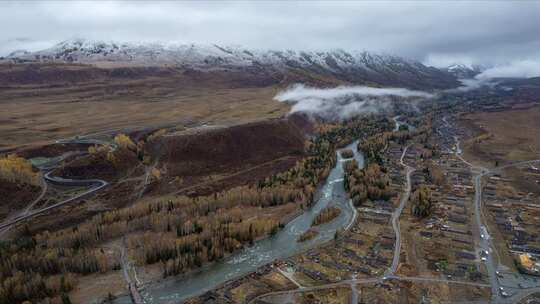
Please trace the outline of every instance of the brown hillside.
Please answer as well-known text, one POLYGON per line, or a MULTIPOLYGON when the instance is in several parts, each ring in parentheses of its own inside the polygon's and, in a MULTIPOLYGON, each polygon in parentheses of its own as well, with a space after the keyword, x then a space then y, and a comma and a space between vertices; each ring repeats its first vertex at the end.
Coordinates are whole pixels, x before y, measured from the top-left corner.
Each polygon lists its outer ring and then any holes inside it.
POLYGON ((17 210, 21 210, 27 206, 31 202, 38 197, 40 191, 40 187, 35 186, 27 184, 15 183, 4 180, 0 180, 0 196, 2 197, 0 205, 0 219, 4 218, 10 213, 17 210))
POLYGON ((113 154, 113 158, 108 157, 107 152, 100 152, 77 158, 54 171, 54 175, 67 178, 80 179, 102 179, 108 181, 113 181, 123 177, 137 167, 140 163, 135 152, 125 149, 118 149, 113 154))
POLYGON ((269 120, 225 128, 204 131, 198 133, 164 137, 159 150, 152 153, 156 158, 159 154, 160 161, 158 165, 167 176, 158 188, 162 190, 172 190, 171 183, 177 177, 181 178, 183 182, 174 184, 175 188, 190 190, 197 190, 198 194, 218 190, 239 184, 252 183, 266 176, 283 171, 294 165, 297 160, 303 155, 305 134, 311 130, 310 123, 306 117, 295 116, 290 118, 269 120))

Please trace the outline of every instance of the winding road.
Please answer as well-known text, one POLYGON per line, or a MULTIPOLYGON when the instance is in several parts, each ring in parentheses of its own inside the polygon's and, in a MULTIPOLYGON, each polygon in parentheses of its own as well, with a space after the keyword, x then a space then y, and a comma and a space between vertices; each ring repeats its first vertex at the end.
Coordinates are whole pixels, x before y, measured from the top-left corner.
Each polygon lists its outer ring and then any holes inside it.
POLYGON ((54 177, 50 175, 52 172, 51 170, 44 175, 44 179, 49 183, 58 185, 71 186, 96 186, 84 192, 70 198, 49 206, 33 211, 28 210, 23 214, 11 220, 4 223, 0 224, 0 230, 11 226, 19 222, 23 221, 41 214, 48 211, 61 207, 74 201, 82 198, 92 194, 100 190, 108 185, 108 182, 98 179, 79 180, 73 179, 67 179, 59 177, 54 177))
MULTIPOLYGON (((83 180, 75 179, 70 179, 54 176, 51 175, 56 165, 41 168, 42 171, 47 172, 43 175, 42 182, 42 191, 38 198, 31 202, 22 212, 0 224, 0 238, 15 224, 24 221, 54 209, 59 208, 74 201, 90 195, 100 190, 108 185, 108 182, 100 179, 87 179, 83 180), (70 198, 49 206, 36 210, 31 211, 37 203, 45 196, 49 184, 68 186, 90 186, 92 188, 82 193, 76 195, 70 198)), ((73 139, 69 140, 56 140, 57 144, 81 143, 88 144, 96 144, 109 145, 114 151, 117 147, 117 145, 113 143, 109 143, 104 141, 91 139, 73 139)), ((64 159, 69 155, 85 155, 87 152, 73 153, 68 152, 59 157, 56 163, 64 159)))
POLYGON ((406 171, 406 183, 405 190, 401 196, 400 203, 398 207, 392 214, 391 220, 393 229, 395 234, 395 238, 394 253, 392 263, 389 269, 385 272, 385 276, 393 276, 397 270, 397 266, 398 267, 401 249, 401 237, 399 219, 404 208, 406 204, 409 199, 411 190, 411 175, 415 170, 415 169, 407 165, 403 161, 408 149, 411 146, 406 146, 404 149, 400 158, 400 164, 405 167, 406 171))

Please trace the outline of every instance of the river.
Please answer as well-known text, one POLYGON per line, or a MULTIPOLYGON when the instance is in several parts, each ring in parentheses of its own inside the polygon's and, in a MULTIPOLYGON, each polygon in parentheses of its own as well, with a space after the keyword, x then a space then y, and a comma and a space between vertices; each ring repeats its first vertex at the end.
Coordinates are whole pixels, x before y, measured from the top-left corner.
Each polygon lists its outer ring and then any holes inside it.
MULTIPOLYGON (((345 227, 352 221, 354 214, 343 186, 344 170, 343 165, 345 160, 341 157, 340 152, 344 149, 352 149, 360 168, 364 166, 363 154, 357 150, 358 140, 337 151, 337 162, 324 183, 319 189, 317 201, 313 206, 291 221, 274 236, 256 242, 253 246, 244 248, 223 260, 204 267, 195 272, 185 276, 174 278, 148 285, 142 293, 146 303, 161 304, 178 303, 185 299, 199 295, 229 280, 249 273, 266 264, 278 259, 284 259, 333 239, 336 230, 345 227), (297 238, 311 227, 311 223, 317 214, 324 208, 330 206, 335 206, 341 209, 339 217, 330 222, 318 227, 319 234, 313 239, 303 242, 297 242, 297 238)), ((115 304, 126 304, 132 302, 128 296, 123 296, 114 301, 115 304)))
POLYGON ((403 123, 398 120, 400 116, 401 115, 397 115, 392 118, 395 124, 395 126, 393 130, 395 133, 395 131, 399 131, 400 126, 403 124, 403 123))

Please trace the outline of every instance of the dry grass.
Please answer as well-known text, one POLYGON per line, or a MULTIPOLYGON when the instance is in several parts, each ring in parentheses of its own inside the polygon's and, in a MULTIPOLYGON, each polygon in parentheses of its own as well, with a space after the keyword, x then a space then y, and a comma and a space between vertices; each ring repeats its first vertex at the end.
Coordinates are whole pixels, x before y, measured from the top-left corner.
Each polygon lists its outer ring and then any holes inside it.
POLYGON ((73 291, 69 293, 70 298, 73 303, 90 303, 97 299, 105 299, 110 294, 117 296, 127 293, 126 284, 121 270, 110 272, 104 274, 95 274, 84 276, 80 276, 78 279, 78 283, 73 291))
POLYGON ((325 290, 300 293, 296 294, 295 303, 325 303, 329 304, 348 303, 350 302, 351 294, 351 290, 348 288, 334 288, 325 290))
MULTIPOLYGON (((530 108, 521 110, 512 110, 497 112, 478 113, 467 115, 464 121, 469 127, 478 131, 477 137, 467 140, 464 146, 465 158, 475 163, 490 167, 494 167, 498 161, 499 165, 521 161, 536 159, 540 159, 540 120, 540 106, 530 108), (491 136, 484 136, 487 134, 491 136)), ((522 178, 518 170, 510 168, 505 171, 513 178, 512 185, 520 191, 538 193, 540 190, 536 183, 522 178)), ((498 188, 497 191, 499 195, 514 196, 517 194, 511 189, 498 188)))
POLYGON ((40 145, 61 138, 90 133, 124 129, 173 125, 183 125, 195 122, 203 122, 212 124, 229 125, 282 116, 289 110, 286 105, 272 100, 279 89, 275 87, 257 88, 239 88, 235 89, 219 88, 190 89, 170 87, 164 93, 158 88, 150 88, 140 82, 140 87, 131 89, 131 85, 123 83, 127 88, 123 90, 109 90, 105 88, 84 88, 82 92, 74 89, 57 90, 59 89, 28 90, 24 89, 0 91, 0 104, 3 108, 0 112, 0 151, 23 145, 40 145))
POLYGON ((540 107, 535 107, 525 110, 514 110, 499 112, 478 113, 467 115, 465 118, 468 122, 483 130, 483 133, 465 143, 465 149, 466 157, 475 160, 494 163, 497 159, 500 163, 514 161, 526 160, 540 158, 540 138, 538 135, 540 131, 540 107), (484 136, 489 133, 491 136, 484 136))
POLYGON ((296 288, 298 287, 287 278, 279 272, 273 271, 268 274, 263 276, 260 280, 269 286, 272 287, 272 290, 291 290, 296 288))
POLYGON ((424 297, 428 299, 430 303, 437 304, 450 303, 454 303, 462 301, 477 301, 481 302, 489 298, 490 292, 489 288, 485 288, 443 283, 430 283, 408 282, 404 281, 400 282, 395 281, 388 284, 392 287, 388 289, 372 284, 358 285, 359 295, 359 302, 364 303, 420 303, 424 297))

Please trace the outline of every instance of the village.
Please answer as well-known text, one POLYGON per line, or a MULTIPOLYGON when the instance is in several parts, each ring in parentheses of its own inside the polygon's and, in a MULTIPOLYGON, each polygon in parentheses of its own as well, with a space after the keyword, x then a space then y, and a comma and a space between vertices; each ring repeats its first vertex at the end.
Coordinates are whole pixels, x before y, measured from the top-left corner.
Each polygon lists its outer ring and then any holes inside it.
POLYGON ((471 168, 458 154, 454 136, 469 136, 462 131, 456 130, 449 131, 447 125, 435 125, 430 136, 422 134, 405 141, 391 139, 381 152, 382 166, 389 179, 389 187, 395 195, 389 200, 368 200, 355 208, 357 215, 349 230, 337 232, 334 239, 326 244, 284 260, 274 262, 249 275, 228 282, 196 299, 191 299, 190 303, 236 302, 255 303, 283 303, 287 302, 308 303, 316 302, 331 303, 369 303, 376 300, 391 301, 397 297, 405 297, 411 302, 444 297, 449 299, 486 300, 490 297, 489 281, 485 253, 474 242, 480 237, 474 215, 474 200, 475 192, 471 168), (402 210, 398 210, 407 182, 404 165, 413 168, 410 178, 412 197, 418 189, 428 188, 430 205, 420 217, 410 198, 405 203, 402 210), (401 239, 398 245, 392 224, 393 214, 398 218, 401 239), (396 269, 392 269, 395 250, 399 251, 396 269))

